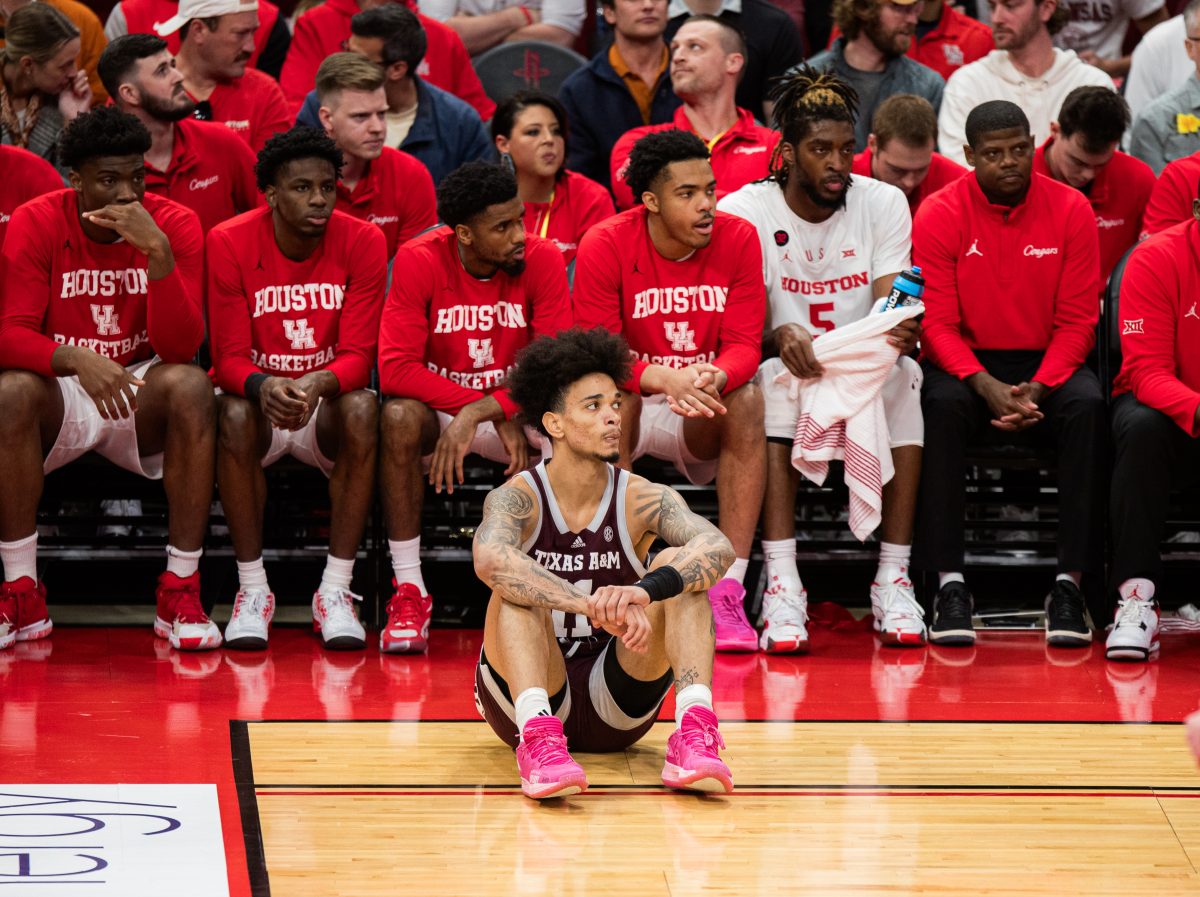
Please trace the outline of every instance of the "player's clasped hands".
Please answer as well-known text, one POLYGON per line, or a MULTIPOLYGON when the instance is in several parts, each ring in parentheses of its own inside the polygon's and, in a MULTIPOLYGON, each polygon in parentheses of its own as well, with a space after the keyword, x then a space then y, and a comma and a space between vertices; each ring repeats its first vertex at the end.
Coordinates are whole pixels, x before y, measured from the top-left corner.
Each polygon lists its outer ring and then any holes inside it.
POLYGON ((1008 432, 1014 432, 1026 429, 1044 419, 1044 413, 1038 409, 1038 403, 1045 389, 1039 384, 1026 382, 1015 385, 1011 385, 989 376, 982 383, 978 390, 988 405, 993 415, 992 427, 1008 432))
POLYGON ((284 377, 270 377, 263 384, 260 391, 260 406, 264 415, 276 429, 292 431, 300 429, 306 425, 315 408, 315 401, 310 403, 309 398, 300 381, 284 377))
POLYGON ((592 623, 619 637, 628 649, 642 654, 647 650, 652 629, 644 608, 650 604, 650 598, 647 592, 637 586, 628 585, 624 586, 603 586, 588 597, 588 615, 592 623))
POLYGON ((727 409, 721 400, 721 391, 727 380, 725 372, 711 364, 697 363, 684 368, 673 370, 667 374, 664 392, 669 406, 674 413, 687 417, 714 417, 718 414, 725 414, 727 409))

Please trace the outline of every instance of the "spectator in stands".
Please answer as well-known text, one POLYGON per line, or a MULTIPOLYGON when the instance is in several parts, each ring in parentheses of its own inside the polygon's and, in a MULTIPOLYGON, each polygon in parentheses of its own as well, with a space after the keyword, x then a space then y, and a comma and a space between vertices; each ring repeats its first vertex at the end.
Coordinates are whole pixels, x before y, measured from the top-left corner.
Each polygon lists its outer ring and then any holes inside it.
POLYGON ((778 133, 756 123, 752 111, 735 106, 736 86, 743 70, 747 51, 740 33, 725 20, 707 15, 692 17, 677 33, 672 41, 671 78, 674 91, 684 104, 676 110, 672 123, 635 128, 623 135, 614 146, 610 161, 611 185, 619 209, 629 209, 641 201, 632 191, 623 175, 633 147, 646 134, 667 130, 678 129, 696 134, 708 147, 717 181, 718 198, 768 174, 770 157, 778 141, 778 133))
MULTIPOLYGON (((856 151, 864 151, 875 111, 880 103, 896 93, 913 94, 927 99, 936 112, 941 104, 945 82, 940 74, 906 56, 914 40, 921 3, 916 0, 837 0, 834 7, 835 21, 842 34, 829 49, 815 55, 807 63, 814 68, 830 70, 854 89, 859 99, 860 119, 856 126, 856 151)), ((789 74, 795 75, 799 69, 792 69, 789 74)))
POLYGON ((1128 107, 1121 95, 1102 87, 1080 87, 1068 94, 1056 121, 1051 123, 1051 138, 1034 152, 1033 170, 1082 191, 1092 207, 1099 233, 1100 273, 1102 287, 1126 251, 1139 240, 1143 232, 1143 216, 1155 181, 1154 174, 1146 164, 1116 149, 1129 123, 1128 107))
POLYGON ((100 73, 116 107, 138 118, 150 134, 153 142, 145 158, 146 190, 168 197, 196 212, 205 233, 217 224, 260 204, 253 174, 254 155, 245 142, 226 127, 216 123, 197 121, 190 117, 196 108, 184 89, 183 81, 164 40, 148 33, 120 36, 108 45, 100 60, 100 73))
POLYGON ((349 52, 333 54, 322 63, 317 73, 317 89, 320 100, 320 119, 326 134, 335 140, 345 159, 338 185, 336 208, 357 218, 376 224, 385 234, 387 259, 393 257, 399 245, 437 223, 436 203, 432 178, 420 161, 407 153, 385 146, 387 103, 383 69, 362 56, 349 52))
MULTIPOLYGON (((92 93, 93 105, 102 105, 108 98, 97 72, 98 58, 108 42, 98 16, 87 6, 74 0, 39 0, 49 6, 55 8, 66 16, 80 32, 80 52, 76 60, 76 67, 86 72, 92 93)), ((4 33, 8 17, 19 8, 30 4, 35 0, 0 0, 0 48, 4 47, 4 33)))
POLYGON ((300 128, 273 137, 259 154, 255 174, 267 205, 221 224, 207 235, 208 314, 215 384, 224 392, 219 399, 218 484, 238 567, 240 586, 225 636, 227 648, 261 649, 266 646, 275 602, 262 561, 263 515, 267 495, 264 468, 287 454, 327 475, 331 502, 329 555, 311 606, 314 626, 327 648, 362 649, 366 638, 353 604, 361 598, 351 592, 354 561, 373 498, 378 424, 377 401, 368 386, 376 352, 379 317, 384 297, 387 265, 384 236, 377 227, 334 210, 337 180, 343 159, 334 142, 316 129, 300 128))
POLYGON ((570 48, 580 36, 589 10, 585 0, 546 0, 525 4, 517 0, 424 0, 421 7, 430 17, 445 23, 458 33, 470 54, 476 56, 503 42, 522 41, 540 41, 570 48))
POLYGON ((503 163, 511 165, 517 179, 520 198, 524 204, 526 230, 552 242, 559 248, 568 267, 574 261, 579 241, 593 225, 615 214, 612 198, 604 187, 565 167, 568 139, 567 115, 559 101, 543 93, 528 91, 518 93, 501 104, 491 125, 493 139, 503 163))
POLYGON ((937 117, 931 105, 924 98, 908 94, 896 94, 878 106, 874 115, 866 150, 855 155, 852 170, 853 174, 877 179, 901 189, 907 198, 913 216, 924 199, 967 173, 966 169, 936 152, 937 136, 937 117))
POLYGON ((1200 292, 1200 198, 1193 203, 1193 217, 1152 236, 1132 252, 1121 282, 1119 309, 1122 367, 1114 386, 1115 399, 1112 409, 1112 433, 1115 454, 1110 509, 1113 544, 1111 580, 1119 598, 1114 625, 1107 639, 1106 656, 1111 659, 1146 661, 1158 648, 1159 611, 1155 588, 1163 584, 1161 552, 1171 490, 1196 485, 1200 465, 1200 355, 1200 314, 1196 311, 1200 292))
MULTIPOLYGON (((281 15, 278 6, 269 0, 258 0, 259 25, 254 36, 254 49, 248 63, 273 78, 278 79, 291 41, 291 34, 285 17, 281 15)), ((114 5, 104 26, 104 33, 110 41, 125 34, 153 34, 155 23, 165 21, 177 13, 178 0, 122 0, 114 5)), ((177 31, 167 37, 168 50, 174 55, 178 54, 180 43, 179 35, 177 31)))
MULTIPOLYGON (((757 379, 764 396, 767 441, 767 484, 762 520, 763 553, 768 567, 760 648, 771 653, 807 652, 807 596, 796 563, 796 499, 800 476, 790 461, 800 407, 786 385, 774 382, 785 370, 804 380, 824 374, 812 351, 813 338, 870 315, 877 300, 889 293, 894 277, 910 264, 911 216, 903 194, 893 186, 852 173, 856 98, 852 88, 833 74, 803 67, 775 92, 775 125, 783 136, 773 178, 746 186, 722 199, 719 208, 754 224, 762 250, 768 305, 766 351, 773 356, 762 363, 757 379), (828 247, 827 253, 806 258, 806 247, 828 247)), ((883 488, 880 564, 869 593, 876 626, 886 644, 924 644, 927 634, 922 612, 908 574, 915 507, 920 476, 923 429, 920 404, 921 371, 915 360, 901 354, 882 390, 895 474, 883 488)), ((889 337, 902 353, 913 351, 920 331, 913 319, 889 337)), ((927 101, 912 96, 917 103, 929 110, 927 101)), ((931 133, 922 142, 932 146, 931 133)))
MULTIPOLYGON (((573 296, 575 325, 587 329, 598 326, 623 334, 636 358, 630 381, 620 386, 630 394, 622 407, 621 466, 647 454, 670 462, 695 485, 716 481, 720 529, 731 541, 738 559, 709 594, 714 611, 717 650, 755 651, 758 635, 745 618, 743 584, 763 497, 766 460, 762 394, 753 379, 760 359, 766 301, 762 278, 762 255, 753 225, 716 209, 716 179, 705 142, 688 131, 669 130, 646 134, 634 145, 624 177, 639 205, 592 228, 582 241, 577 257, 573 296)), ((677 41, 696 41, 690 25, 680 29, 677 41)))
MULTIPOLYGON (((280 77, 280 82, 293 114, 297 112, 314 84, 317 68, 325 58, 335 52, 348 49, 354 33, 361 39, 387 39, 392 31, 383 34, 355 31, 353 21, 361 11, 389 4, 390 0, 326 0, 299 16, 287 61, 280 77)), ((457 96, 471 106, 484 121, 491 118, 496 106, 485 93, 461 38, 448 26, 415 10, 415 3, 413 9, 425 32, 427 48, 424 54, 414 65, 413 72, 432 85, 457 96)), ((384 51, 381 43, 379 56, 395 56, 384 51)))
POLYGON ((64 126, 90 107, 92 97, 86 73, 78 69, 75 62, 80 52, 79 32, 69 19, 53 7, 38 3, 20 8, 9 17, 6 27, 6 45, 0 53, 0 144, 19 146, 51 162, 65 175, 66 167, 57 164, 56 147, 64 126))
POLYGON ((584 67, 570 74, 560 88, 558 96, 567 111, 572 137, 566 160, 571 169, 607 187, 611 184, 608 160, 614 146, 621 135, 636 127, 670 122, 680 101, 671 88, 668 72, 670 53, 662 37, 667 23, 668 0, 601 0, 601 10, 605 20, 613 30, 614 40, 606 52, 600 52, 584 67))
POLYGON ((1096 221, 1082 193, 1032 171, 1034 144, 1027 118, 1016 104, 993 100, 976 107, 967 118, 968 161, 976 170, 924 202, 914 221, 914 260, 925 274, 924 371, 925 469, 934 473, 923 477, 916 529, 915 566, 940 574, 929 640, 946 645, 974 644, 973 600, 964 580, 965 453, 969 444, 980 440, 1053 445, 1058 456, 1058 575, 1046 600, 1046 635, 1049 645, 1083 647, 1091 642, 1079 585, 1082 574, 1096 569, 1102 536, 1099 489, 1105 470, 1105 401, 1097 376, 1085 365, 1099 313, 1099 260, 1096 221))
POLYGON ((1171 161, 1190 155, 1200 149, 1200 0, 1191 0, 1182 14, 1186 28, 1185 49, 1194 66, 1187 79, 1150 103, 1134 122, 1129 143, 1130 153, 1150 165, 1156 175, 1171 161))
MULTIPOLYGON (((468 161, 494 158, 494 150, 478 115, 466 102, 426 81, 417 74, 426 51, 426 33, 417 16, 400 4, 391 3, 361 12, 352 19, 352 32, 346 48, 382 66, 386 72, 385 91, 388 104, 386 145, 412 154, 425 165, 436 184, 450 172, 468 161)), ((297 119, 298 124, 319 127, 319 102, 315 88, 306 98, 297 119)))
POLYGON ((908 55, 920 63, 929 67, 946 79, 956 70, 987 55, 994 47, 994 41, 990 30, 985 24, 971 17, 947 0, 923 0, 915 33, 908 55))
POLYGON ((769 0, 672 0, 668 9, 669 20, 664 37, 668 44, 672 44, 679 30, 693 17, 708 15, 715 16, 739 33, 744 48, 743 73, 737 85, 736 102, 739 107, 749 110, 757 120, 768 121, 771 112, 767 98, 773 81, 805 57, 804 41, 792 18, 769 0))
POLYGON ((0 589, 0 647, 48 636, 53 626, 46 609, 46 587, 38 580, 36 515, 45 475, 93 450, 126 470, 164 483, 169 510, 167 569, 158 579, 155 634, 180 650, 212 649, 220 644, 220 632, 202 611, 198 567, 212 497, 215 424, 212 388, 202 369, 190 363, 203 338, 202 292, 203 242, 196 214, 167 199, 144 194, 142 171, 152 139, 137 119, 106 106, 77 117, 63 132, 59 153, 70 174, 71 188, 48 193, 17 208, 10 223, 2 257, 4 309, 0 324, 0 438, 0 556, 5 580, 0 589))
POLYGON ((1096 66, 1115 79, 1125 77, 1130 71, 1131 56, 1122 52, 1123 44, 1131 23, 1136 26, 1139 35, 1145 35, 1149 30, 1167 20, 1169 15, 1163 0, 1090 0, 1084 3, 1077 2, 1065 4, 1070 12, 1070 21, 1053 37, 1056 47, 1075 51, 1084 62, 1096 66))
POLYGON ((1184 82, 1196 69, 1188 54, 1186 40, 1187 33, 1183 15, 1179 14, 1154 27, 1141 38, 1131 55, 1131 68, 1123 86, 1125 98, 1135 120, 1151 102, 1184 82))
POLYGON ((1145 211, 1142 230, 1145 235, 1154 234, 1182 222, 1192 220, 1194 202, 1200 178, 1200 151, 1169 163, 1163 170, 1153 186, 1145 211))
POLYGON ((965 122, 968 115, 977 105, 990 100, 1007 100, 1019 106, 1028 117, 1035 141, 1040 144, 1050 136, 1050 123, 1055 119, 1067 95, 1076 87, 1092 84, 1114 89, 1111 78, 1099 69, 1083 62, 1071 51, 1054 48, 1052 37, 1065 24, 1068 13, 1066 4, 1060 6, 1056 0, 1012 0, 992 8, 992 28, 996 49, 983 58, 956 71, 948 81, 939 118, 939 149, 947 157, 963 165, 965 158, 965 122))
POLYGON ((184 88, 197 105, 195 118, 222 123, 245 140, 257 153, 270 137, 287 129, 289 125, 286 104, 277 82, 266 73, 246 67, 255 49, 254 37, 258 27, 257 0, 180 0, 178 14, 155 26, 156 33, 163 38, 179 31, 181 44, 175 61, 184 78, 184 88))
POLYGON ((61 177, 51 164, 27 151, 16 147, 0 145, 0 171, 4 171, 4 177, 0 179, 0 249, 2 249, 8 225, 16 208, 28 201, 46 193, 61 189, 64 185, 61 177))
POLYGON ((513 420, 517 409, 503 383, 518 351, 538 335, 552 335, 571 326, 570 299, 562 256, 550 242, 526 231, 516 178, 498 165, 473 161, 450 174, 438 187, 438 216, 446 225, 402 246, 396 257, 396 271, 385 307, 380 332, 380 382, 385 401, 382 419, 381 489, 395 581, 379 649, 386 653, 421 652, 427 645, 432 603, 421 573, 420 547, 423 470, 436 491, 451 493, 464 482, 463 461, 469 452, 506 465, 506 476, 527 467, 531 439, 540 446, 540 439, 513 420))

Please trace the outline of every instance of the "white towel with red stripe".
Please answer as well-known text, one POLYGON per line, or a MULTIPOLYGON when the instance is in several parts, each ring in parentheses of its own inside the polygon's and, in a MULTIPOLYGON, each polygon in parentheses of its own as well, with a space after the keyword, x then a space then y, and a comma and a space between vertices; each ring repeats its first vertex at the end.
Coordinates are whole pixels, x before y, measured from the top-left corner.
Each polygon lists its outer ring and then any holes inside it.
POLYGON ((881 391, 898 357, 898 350, 888 342, 887 333, 903 321, 923 313, 924 307, 919 304, 868 315, 856 322, 813 339, 813 351, 826 372, 818 379, 800 380, 785 370, 775 382, 790 382, 788 395, 798 403, 799 412, 791 459, 793 466, 805 477, 820 486, 825 480, 831 460, 843 460, 849 496, 849 527, 856 537, 863 542, 881 524, 882 488, 894 475, 889 434, 881 391))

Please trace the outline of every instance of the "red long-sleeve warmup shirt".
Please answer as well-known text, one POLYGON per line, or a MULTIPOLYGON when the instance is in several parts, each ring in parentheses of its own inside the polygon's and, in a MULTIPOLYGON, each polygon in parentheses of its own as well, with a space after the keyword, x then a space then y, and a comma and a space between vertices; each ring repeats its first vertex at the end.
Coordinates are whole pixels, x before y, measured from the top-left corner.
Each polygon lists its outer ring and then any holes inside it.
POLYGON ((1176 224, 1193 219, 1193 203, 1197 196, 1197 190, 1200 183, 1200 152, 1172 161, 1163 169, 1153 187, 1144 215, 1143 228, 1145 234, 1155 234, 1176 224))
MULTIPOLYGON (((0 145, 0 190, 0 248, 3 247, 5 235, 13 212, 22 204, 45 193, 61 190, 64 186, 62 178, 50 163, 28 151, 17 147, 0 145)), ((0 304, 4 298, 0 295, 0 304)))
POLYGON ((24 369, 48 377, 55 376, 50 360, 60 345, 82 346, 126 366, 159 355, 165 362, 190 362, 204 337, 202 308, 203 240, 196 213, 167 199, 147 194, 142 203, 170 243, 175 265, 165 278, 149 280, 147 256, 125 242, 99 243, 83 234, 74 190, 66 189, 43 195, 23 205, 13 215, 3 248, 4 306, 0 324, 0 368, 24 369))
POLYGON ((376 225, 385 235, 387 257, 391 260, 400 244, 437 223, 436 198, 432 178, 424 165, 414 157, 402 151, 384 147, 381 156, 369 163, 368 170, 351 191, 338 183, 336 208, 356 218, 376 225))
POLYGON ((451 414, 488 395, 494 396, 508 419, 518 410, 503 383, 519 351, 538 335, 552 335, 571 326, 570 299, 562 256, 553 243, 528 234, 523 272, 515 278, 499 270, 486 281, 471 276, 461 264, 455 232, 444 226, 402 245, 394 259, 392 283, 380 327, 380 383, 385 395, 417 399, 436 410, 451 414))
POLYGON ((318 249, 308 258, 299 262, 286 258, 276 244, 271 209, 263 207, 244 214, 212 229, 207 239, 209 325, 215 383, 228 393, 244 395, 247 378, 260 373, 296 378, 313 371, 327 370, 336 375, 341 393, 366 387, 375 358, 379 320, 386 287, 386 257, 384 236, 376 226, 334 211, 318 249))
POLYGON ((753 376, 760 361, 766 303, 761 245, 753 224, 718 210, 709 245, 676 262, 663 257, 654 246, 649 233, 646 208, 642 205, 595 225, 582 240, 577 256, 573 295, 575 324, 585 329, 601 326, 624 336, 636 358, 627 389, 638 391, 646 366, 655 364, 678 369, 697 363, 712 363, 727 374, 726 393, 742 385, 753 376))
POLYGON ((1164 412, 1192 437, 1200 435, 1195 418, 1200 402, 1200 224, 1193 220, 1170 227, 1140 244, 1131 255, 1122 278, 1118 313, 1121 326, 1122 369, 1114 385, 1114 395, 1131 391, 1138 401, 1164 412))
POLYGON ((526 202, 524 222, 527 232, 549 240, 558 247, 568 265, 575 259, 580 240, 592 226, 615 214, 612 198, 607 189, 586 177, 573 171, 567 171, 555 186, 550 203, 526 202))
POLYGON ((984 370, 973 350, 1038 350, 1045 355, 1033 379, 1052 389, 1060 386, 1082 365, 1094 341, 1094 330, 1099 314, 1099 251, 1095 219, 1086 199, 1078 190, 1035 173, 1025 200, 1015 207, 990 204, 972 173, 925 200, 914 221, 913 261, 922 267, 926 283, 922 346, 924 354, 942 369, 962 379, 984 370))

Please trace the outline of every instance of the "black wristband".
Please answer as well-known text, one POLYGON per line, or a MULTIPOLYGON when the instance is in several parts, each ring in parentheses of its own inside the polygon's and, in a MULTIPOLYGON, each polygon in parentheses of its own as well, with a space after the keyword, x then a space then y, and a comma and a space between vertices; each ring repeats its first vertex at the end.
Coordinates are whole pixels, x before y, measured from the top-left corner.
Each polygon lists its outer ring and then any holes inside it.
POLYGON ((269 377, 266 373, 257 372, 248 376, 244 384, 244 391, 246 398, 258 401, 262 386, 269 377))
POLYGON ((652 602, 660 601, 674 597, 682 592, 685 584, 682 575, 673 566, 667 565, 653 570, 633 585, 646 591, 652 602))

